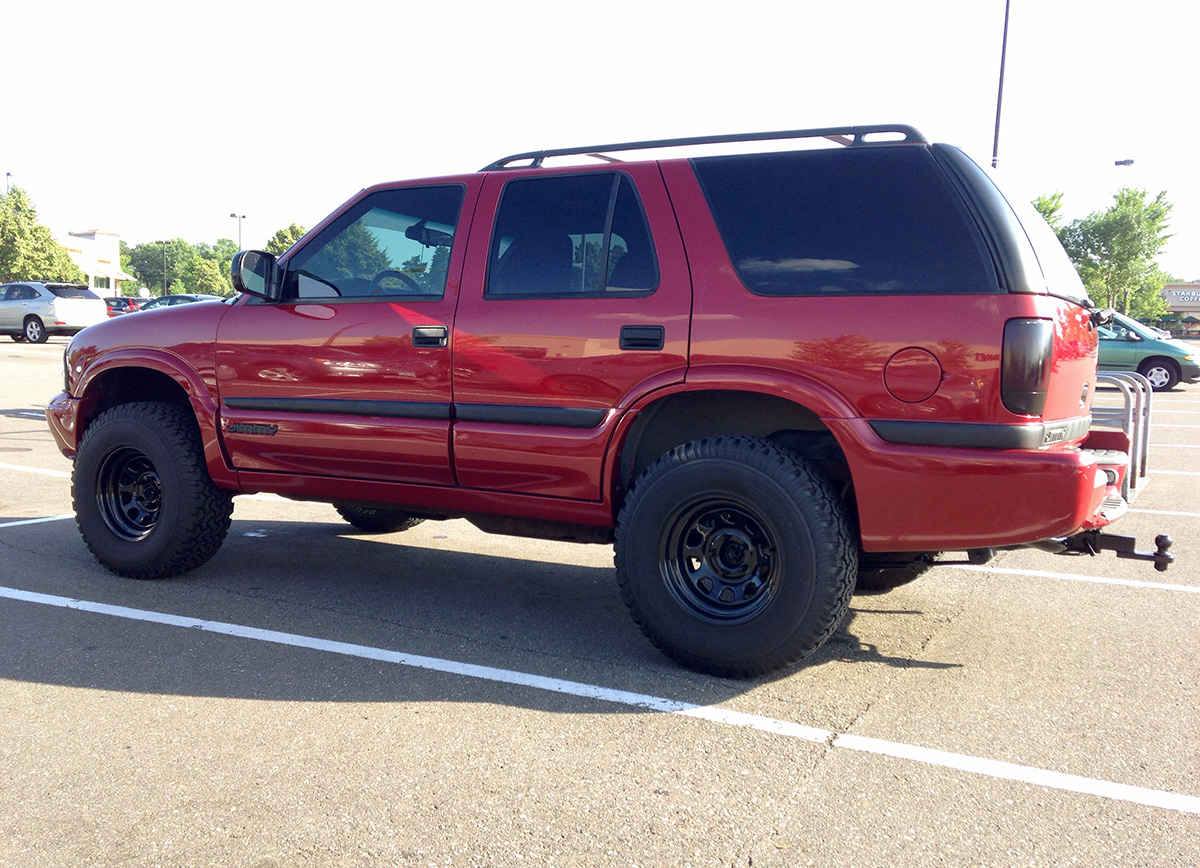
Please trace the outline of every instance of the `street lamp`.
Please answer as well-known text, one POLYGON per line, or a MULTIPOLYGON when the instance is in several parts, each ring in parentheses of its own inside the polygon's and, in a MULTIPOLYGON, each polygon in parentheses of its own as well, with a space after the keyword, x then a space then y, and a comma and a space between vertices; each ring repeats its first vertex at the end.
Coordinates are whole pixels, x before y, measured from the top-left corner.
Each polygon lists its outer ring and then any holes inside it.
POLYGON ((1115 161, 1114 165, 1119 167, 1124 166, 1130 166, 1134 165, 1134 159, 1124 159, 1115 161))
POLYGON ((163 246, 163 295, 167 295, 167 246, 168 242, 165 240, 161 242, 163 246))
POLYGON ((11 186, 10 182, 11 176, 11 172, 6 172, 6 196, 11 192, 11 186))
POLYGON ((235 212, 231 212, 229 216, 238 220, 238 249, 241 250, 242 246, 242 236, 241 232, 242 226, 242 221, 247 216, 243 214, 241 216, 235 212))

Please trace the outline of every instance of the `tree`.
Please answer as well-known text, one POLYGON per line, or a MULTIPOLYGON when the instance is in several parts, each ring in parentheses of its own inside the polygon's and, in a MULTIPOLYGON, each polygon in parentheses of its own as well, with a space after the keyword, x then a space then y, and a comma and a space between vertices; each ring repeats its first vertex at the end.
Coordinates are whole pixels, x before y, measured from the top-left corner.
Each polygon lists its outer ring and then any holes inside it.
POLYGON ((1114 203, 1107 211, 1093 213, 1058 229, 1059 236, 1090 294, 1097 302, 1127 314, 1141 310, 1149 312, 1163 306, 1154 300, 1169 277, 1158 268, 1154 259, 1171 236, 1166 234, 1172 203, 1167 202, 1165 190, 1148 202, 1146 190, 1125 188, 1114 194, 1114 203))
POLYGON ((265 250, 277 256, 281 255, 305 234, 307 230, 293 222, 285 229, 278 230, 272 238, 267 242, 265 250))
POLYGON ((14 187, 5 195, 0 197, 0 282, 19 280, 43 280, 79 283, 86 282, 85 275, 70 257, 65 248, 55 240, 49 228, 38 222, 36 212, 27 194, 19 187, 14 187))
POLYGON ((1038 196, 1032 203, 1037 210, 1056 233, 1060 233, 1060 223, 1061 219, 1058 213, 1062 207, 1062 200, 1064 195, 1061 191, 1050 194, 1038 196))

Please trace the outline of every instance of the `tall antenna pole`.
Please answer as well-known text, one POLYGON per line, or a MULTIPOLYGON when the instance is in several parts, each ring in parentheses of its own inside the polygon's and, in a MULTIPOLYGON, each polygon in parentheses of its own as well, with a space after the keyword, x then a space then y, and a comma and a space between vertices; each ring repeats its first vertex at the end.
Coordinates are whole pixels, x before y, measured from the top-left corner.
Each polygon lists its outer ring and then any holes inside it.
POLYGON ((1009 22, 1009 12, 1010 0, 1005 0, 1005 15, 1002 46, 996 116, 992 160, 991 164, 993 168, 997 168, 1000 131, 1001 110, 1003 97, 1006 53, 1009 22))

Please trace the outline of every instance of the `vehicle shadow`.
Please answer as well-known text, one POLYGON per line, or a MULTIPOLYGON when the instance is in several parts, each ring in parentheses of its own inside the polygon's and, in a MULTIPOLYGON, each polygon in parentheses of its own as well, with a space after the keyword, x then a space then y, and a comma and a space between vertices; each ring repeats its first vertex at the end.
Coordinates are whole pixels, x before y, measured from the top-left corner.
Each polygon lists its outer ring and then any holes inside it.
MULTIPOLYGON (((639 633, 619 596, 608 547, 559 546, 510 540, 499 554, 455 551, 455 533, 465 522, 427 523, 416 530, 382 537, 359 535, 344 524, 235 521, 226 544, 209 564, 179 579, 143 583, 115 577, 94 562, 68 524, 41 531, 61 537, 58 561, 33 555, 1 584, 119 607, 317 639, 654 695, 697 704, 720 703, 765 683, 796 677, 821 682, 823 670, 836 663, 942 668, 956 665, 881 652, 878 645, 855 634, 862 611, 853 608, 830 641, 802 665, 758 679, 732 680, 692 673, 663 656, 639 633)), ((580 699, 527 688, 501 689, 493 683, 345 654, 291 647, 285 642, 253 641, 66 608, 0 600, 7 624, 0 639, 0 678, 110 691, 286 701, 368 702, 501 701, 539 709, 579 710, 580 699)), ((920 611, 871 610, 869 616, 921 617, 920 611)), ((629 711, 628 707, 587 701, 586 711, 629 711)))

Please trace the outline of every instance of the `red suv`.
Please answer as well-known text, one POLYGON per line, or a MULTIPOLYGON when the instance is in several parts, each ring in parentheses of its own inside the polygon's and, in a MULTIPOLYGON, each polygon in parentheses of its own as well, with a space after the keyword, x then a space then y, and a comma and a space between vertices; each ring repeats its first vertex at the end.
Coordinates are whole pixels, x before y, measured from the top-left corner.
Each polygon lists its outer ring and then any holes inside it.
MULTIPOLYGON (((215 553, 229 528, 232 494, 257 491, 332 502, 351 525, 376 533, 406 529, 421 520, 464 517, 487 531, 615 545, 617 581, 636 622, 656 645, 688 666, 725 675, 759 674, 811 654, 836 630, 857 582, 878 588, 905 582, 927 567, 937 551, 966 550, 979 562, 996 548, 1045 542, 1074 549, 1127 548, 1097 531, 1122 512, 1120 434, 1088 438, 1097 373, 1097 314, 1062 250, 1039 218, 1019 215, 985 173, 960 151, 904 127, 857 127, 612 145, 514 155, 471 175, 377 185, 360 192, 281 257, 245 250, 233 262, 233 280, 243 297, 233 305, 189 305, 153 318, 119 318, 85 331, 67 349, 67 390, 50 403, 47 417, 64 454, 75 457, 73 490, 80 531, 96 558, 119 575, 155 579, 197 568, 215 553), (613 155, 671 146, 785 139, 801 142, 800 150, 625 162, 613 155)), ((1156 554, 1122 552, 1167 564, 1164 544, 1156 554)))

